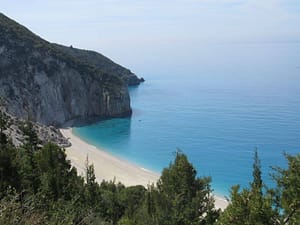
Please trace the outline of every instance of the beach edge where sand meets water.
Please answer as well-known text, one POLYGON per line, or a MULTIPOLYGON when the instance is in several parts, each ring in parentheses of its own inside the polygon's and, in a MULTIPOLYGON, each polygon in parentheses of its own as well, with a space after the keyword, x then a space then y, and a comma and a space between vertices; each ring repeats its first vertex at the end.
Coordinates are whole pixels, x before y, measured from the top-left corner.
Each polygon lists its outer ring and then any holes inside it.
MULTIPOLYGON (((100 149, 84 141, 75 135, 73 133, 71 127, 59 129, 62 135, 70 141, 71 147, 65 148, 66 152, 67 158, 71 163, 77 170, 79 175, 84 176, 85 174, 86 165, 87 157, 89 164, 93 164, 95 173, 96 179, 99 183, 103 181, 101 180, 120 182, 126 186, 142 185, 146 187, 149 185, 154 184, 159 180, 160 174, 154 172, 138 166, 133 163, 117 157, 113 155, 102 149, 100 149)), ((216 208, 225 209, 228 204, 228 202, 225 198, 215 195, 215 204, 216 208)))

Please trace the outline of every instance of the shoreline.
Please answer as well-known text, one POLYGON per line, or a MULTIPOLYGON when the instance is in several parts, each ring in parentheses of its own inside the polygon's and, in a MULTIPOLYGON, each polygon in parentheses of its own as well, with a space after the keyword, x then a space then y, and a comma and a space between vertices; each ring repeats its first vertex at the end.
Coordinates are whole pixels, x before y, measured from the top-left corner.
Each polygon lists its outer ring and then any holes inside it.
MULTIPOLYGON (((154 184, 159 180, 160 174, 135 165, 135 164, 115 156, 102 149, 96 147, 86 142, 77 136, 73 134, 71 127, 66 128, 61 128, 60 131, 64 137, 68 139, 72 146, 65 148, 66 155, 68 160, 70 160, 72 166, 76 167, 78 174, 84 177, 86 161, 88 156, 89 163, 94 165, 95 174, 97 182, 100 183, 104 180, 109 181, 115 181, 116 183, 120 182, 126 186, 142 185, 146 187, 149 185, 154 184)), ((219 208, 223 210, 227 207, 228 203, 226 199, 214 194, 216 208, 219 208)))

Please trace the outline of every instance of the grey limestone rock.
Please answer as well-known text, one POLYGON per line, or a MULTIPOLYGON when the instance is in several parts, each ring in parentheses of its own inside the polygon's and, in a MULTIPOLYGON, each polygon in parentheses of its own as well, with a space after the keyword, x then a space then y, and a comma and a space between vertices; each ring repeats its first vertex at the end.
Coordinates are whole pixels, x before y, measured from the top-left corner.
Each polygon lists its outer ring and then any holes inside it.
MULTIPOLYGON (((5 130, 4 129, 4 133, 10 137, 12 142, 15 146, 21 146, 26 143, 26 137, 23 132, 22 130, 22 126, 26 125, 26 121, 22 119, 20 119, 7 113, 5 108, 0 106, 0 112, 1 114, 6 116, 7 120, 7 126, 5 130)), ((71 144, 60 132, 58 129, 52 126, 48 126, 38 123, 31 123, 33 124, 33 128, 37 135, 40 141, 42 146, 49 142, 55 143, 61 147, 69 147, 71 144)))
POLYGON ((34 121, 47 125, 52 125, 59 126, 70 120, 82 120, 94 117, 101 118, 127 116, 131 115, 130 100, 127 84, 137 83, 138 78, 128 70, 114 63, 106 58, 103 62, 99 58, 104 57, 97 53, 87 56, 85 50, 75 50, 79 54, 74 54, 65 47, 50 43, 37 36, 24 27, 6 17, 0 13, 0 95, 8 112, 13 115, 19 118, 30 118, 34 121), (92 60, 94 54, 98 54, 97 60, 92 60))

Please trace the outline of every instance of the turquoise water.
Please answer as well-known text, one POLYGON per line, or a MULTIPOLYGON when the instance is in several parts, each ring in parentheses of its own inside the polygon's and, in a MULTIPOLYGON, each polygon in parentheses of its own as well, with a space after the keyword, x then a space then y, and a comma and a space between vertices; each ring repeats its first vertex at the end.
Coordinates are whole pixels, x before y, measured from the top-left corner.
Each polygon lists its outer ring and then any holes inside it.
POLYGON ((230 187, 235 184, 248 185, 251 178, 254 149, 258 149, 262 164, 263 174, 266 183, 272 184, 268 175, 271 171, 270 166, 286 166, 283 155, 284 151, 293 154, 300 153, 300 44, 271 44, 267 45, 225 46, 212 48, 216 53, 216 57, 205 61, 193 61, 193 66, 189 64, 174 66, 173 69, 160 71, 159 67, 145 70, 146 82, 138 87, 130 88, 131 102, 133 110, 132 118, 114 119, 99 122, 88 126, 75 128, 74 133, 91 144, 105 149, 115 155, 133 162, 143 167, 159 172, 174 159, 174 154, 177 148, 186 153, 196 168, 199 176, 212 176, 213 182, 213 187, 218 194, 227 195, 230 187))

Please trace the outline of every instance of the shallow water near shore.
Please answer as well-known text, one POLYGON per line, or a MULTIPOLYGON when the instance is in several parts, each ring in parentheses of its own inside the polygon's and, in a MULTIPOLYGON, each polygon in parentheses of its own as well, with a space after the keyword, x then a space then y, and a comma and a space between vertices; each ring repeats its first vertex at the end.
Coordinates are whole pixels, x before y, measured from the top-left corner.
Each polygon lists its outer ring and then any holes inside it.
POLYGON ((199 176, 211 176, 213 189, 219 194, 228 196, 230 187, 235 184, 248 185, 251 179, 254 150, 258 149, 262 165, 263 176, 267 184, 272 185, 269 173, 272 172, 270 166, 287 166, 282 152, 293 154, 300 153, 300 55, 300 44, 274 44, 259 46, 238 46, 228 49, 224 48, 218 51, 230 53, 231 58, 224 61, 216 59, 215 65, 195 63, 195 68, 191 67, 185 70, 181 69, 162 72, 147 70, 143 75, 146 79, 145 83, 137 87, 130 87, 131 104, 133 109, 133 114, 131 118, 112 119, 73 129, 74 134, 91 144, 106 150, 117 156, 133 162, 144 168, 160 172, 173 160, 177 150, 184 152, 196 168, 199 176))

